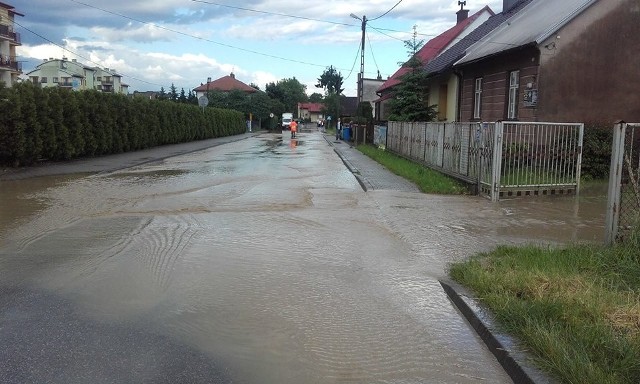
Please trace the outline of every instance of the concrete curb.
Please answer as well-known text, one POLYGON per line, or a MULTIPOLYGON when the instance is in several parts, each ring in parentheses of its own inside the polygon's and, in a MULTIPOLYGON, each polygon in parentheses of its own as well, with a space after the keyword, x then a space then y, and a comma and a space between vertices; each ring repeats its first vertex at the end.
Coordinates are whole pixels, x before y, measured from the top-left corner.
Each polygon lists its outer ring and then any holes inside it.
MULTIPOLYGON (((361 174, 359 170, 348 160, 344 156, 336 147, 334 142, 329 139, 330 136, 324 135, 322 136, 328 144, 333 147, 334 151, 340 158, 345 165, 349 170, 356 178, 362 189, 366 192, 371 188, 371 183, 364 178, 361 174)), ((339 142, 348 145, 350 145, 344 142, 339 142)))
POLYGON ((534 384, 555 384, 559 382, 537 368, 530 362, 531 358, 521 349, 513 338, 499 331, 495 325, 492 316, 472 299, 470 294, 461 286, 453 282, 440 280, 440 283, 450 299, 485 343, 487 347, 494 355, 507 373, 515 383, 534 384))

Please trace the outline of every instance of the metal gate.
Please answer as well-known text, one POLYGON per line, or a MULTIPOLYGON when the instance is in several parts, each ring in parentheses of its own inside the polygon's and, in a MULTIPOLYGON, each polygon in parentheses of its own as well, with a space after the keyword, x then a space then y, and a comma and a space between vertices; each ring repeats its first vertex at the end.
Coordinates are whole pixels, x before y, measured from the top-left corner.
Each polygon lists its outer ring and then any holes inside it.
POLYGON ((577 194, 579 190, 584 125, 576 123, 558 123, 498 122, 495 129, 494 156, 495 172, 494 181, 494 190, 491 197, 495 201, 502 197, 536 195, 577 194))
POLYGON ((605 240, 608 245, 618 241, 623 241, 629 234, 631 230, 639 224, 640 216, 640 187, 639 183, 640 161, 640 123, 632 124, 622 122, 615 125, 613 139, 609 185, 606 221, 606 227, 605 240))

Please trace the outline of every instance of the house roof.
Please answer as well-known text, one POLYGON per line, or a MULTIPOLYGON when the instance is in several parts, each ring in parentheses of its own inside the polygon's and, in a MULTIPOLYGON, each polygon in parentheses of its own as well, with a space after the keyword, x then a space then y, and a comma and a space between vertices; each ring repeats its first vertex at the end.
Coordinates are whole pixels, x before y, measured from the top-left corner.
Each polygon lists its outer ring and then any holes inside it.
POLYGON ((0 7, 6 8, 10 14, 21 16, 25 17, 23 16, 25 15, 16 11, 14 6, 7 4, 3 2, 0 2, 0 7))
POLYGON ((430 62, 425 66, 425 70, 431 75, 436 75, 453 66, 454 63, 466 54, 468 48, 480 40, 500 25, 523 9, 523 7, 533 0, 524 0, 519 3, 505 12, 498 13, 493 15, 482 24, 459 41, 430 62))
POLYGON ((208 84, 202 84, 198 87, 193 90, 196 91, 204 92, 216 90, 227 92, 234 90, 238 90, 243 91, 249 93, 253 93, 258 91, 256 89, 236 79, 234 74, 232 72, 231 74, 207 83, 208 84))
POLYGON ((528 45, 541 43, 591 5, 598 0, 536 0, 528 3, 521 11, 499 26, 468 50, 465 56, 454 64, 462 64, 474 61, 512 49, 528 45))
POLYGON ((357 112, 358 102, 358 97, 340 97, 340 116, 355 116, 357 112))
MULTIPOLYGON (((471 23, 477 19, 486 8, 486 7, 467 18, 441 34, 428 41, 416 54, 422 63, 426 64, 433 59, 448 45, 466 29, 471 23)), ((406 74, 410 69, 409 67, 402 66, 388 79, 377 89, 377 92, 382 92, 400 83, 402 76, 406 74)))
POLYGON ((299 109, 307 109, 310 113, 319 113, 322 111, 323 105, 324 104, 318 103, 300 103, 299 109))

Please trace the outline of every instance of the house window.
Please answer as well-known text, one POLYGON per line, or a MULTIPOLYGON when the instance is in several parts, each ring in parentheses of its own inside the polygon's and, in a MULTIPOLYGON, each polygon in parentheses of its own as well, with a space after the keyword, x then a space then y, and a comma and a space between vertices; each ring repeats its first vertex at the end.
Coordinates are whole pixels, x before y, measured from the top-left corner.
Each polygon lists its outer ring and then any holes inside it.
POLYGON ((482 82, 483 78, 476 78, 475 81, 474 103, 474 107, 473 118, 476 119, 480 119, 481 115, 481 106, 482 86, 482 82))
POLYGON ((58 82, 58 77, 53 77, 53 83, 58 83, 59 81, 58 82))
POLYGON ((101 82, 102 81, 102 77, 97 77, 97 79, 96 80, 101 82))
POLYGON ((35 84, 38 83, 39 78, 37 77, 39 76, 31 76, 33 77, 29 77, 31 78, 31 82, 35 84))
POLYGON ((519 71, 511 71, 510 74, 509 87, 509 91, 508 108, 507 119, 513 119, 517 118, 518 97, 519 77, 519 71))
POLYGON ((40 82, 43 83, 47 83, 47 77, 41 77, 40 82))

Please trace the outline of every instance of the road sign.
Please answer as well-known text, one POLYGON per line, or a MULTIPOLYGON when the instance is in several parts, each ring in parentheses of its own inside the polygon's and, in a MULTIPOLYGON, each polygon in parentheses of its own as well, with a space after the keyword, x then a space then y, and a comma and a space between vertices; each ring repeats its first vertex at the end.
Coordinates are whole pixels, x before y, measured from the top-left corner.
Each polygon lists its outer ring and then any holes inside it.
POLYGON ((204 108, 205 107, 209 104, 209 100, 207 96, 204 95, 198 98, 198 104, 199 106, 204 108))

